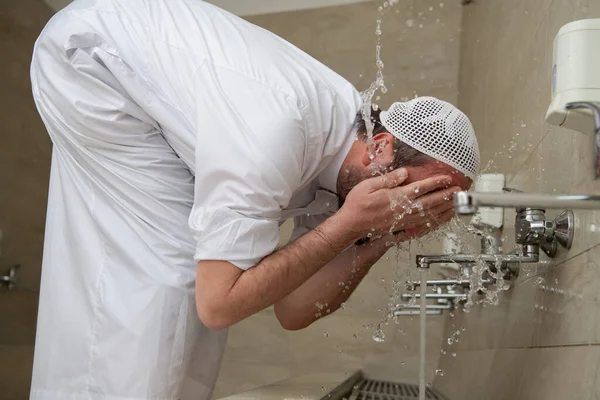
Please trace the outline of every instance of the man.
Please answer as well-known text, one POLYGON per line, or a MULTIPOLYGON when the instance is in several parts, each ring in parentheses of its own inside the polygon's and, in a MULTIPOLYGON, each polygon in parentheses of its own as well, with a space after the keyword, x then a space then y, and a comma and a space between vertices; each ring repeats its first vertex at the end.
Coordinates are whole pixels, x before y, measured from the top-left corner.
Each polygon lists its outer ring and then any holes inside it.
POLYGON ((452 217, 451 193, 468 188, 478 169, 478 150, 468 119, 451 105, 429 97, 395 105, 378 120, 372 141, 366 139, 366 127, 359 116, 360 96, 347 81, 285 41, 214 6, 197 0, 77 0, 50 20, 36 43, 31 70, 34 99, 54 145, 53 151, 31 399, 209 399, 216 380, 226 339, 227 327, 273 304, 284 329, 300 329, 315 321, 315 301, 326 301, 333 312, 394 241, 423 234, 452 217), (278 250, 280 224, 291 217, 296 221, 293 242, 278 250), (458 130, 469 139, 459 151, 477 162, 466 169, 454 152, 458 130), (448 137, 437 146, 419 145, 421 138, 448 137))

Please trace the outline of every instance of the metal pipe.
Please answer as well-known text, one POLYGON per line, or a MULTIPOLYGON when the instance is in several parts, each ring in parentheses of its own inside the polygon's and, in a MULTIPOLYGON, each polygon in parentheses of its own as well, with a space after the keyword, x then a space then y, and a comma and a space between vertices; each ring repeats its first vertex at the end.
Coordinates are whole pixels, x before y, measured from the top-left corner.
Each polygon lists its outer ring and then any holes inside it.
POLYGON ((595 128, 595 132, 594 161, 593 170, 595 179, 600 179, 600 106, 593 103, 581 102, 574 102, 566 105, 566 109, 579 109, 584 108, 589 109, 592 113, 594 118, 595 128))
MULTIPOLYGON (((447 302, 449 303, 443 305, 439 304, 431 305, 427 305, 426 309, 435 310, 448 310, 453 308, 453 303, 451 302, 447 302)), ((420 305, 419 305, 400 304, 402 305, 397 305, 398 310, 405 309, 420 309, 420 305)))
MULTIPOLYGON (((467 295, 466 294, 444 293, 430 293, 426 294, 426 299, 462 299, 462 298, 466 299, 467 295)), ((413 298, 421 298, 421 294, 416 294, 412 295, 408 294, 402 294, 401 297, 402 300, 409 300, 413 298)))
POLYGON ((457 214, 462 215, 471 215, 476 213, 479 207, 527 208, 540 209, 600 209, 600 196, 582 195, 558 195, 519 193, 485 193, 473 192, 473 193, 462 191, 454 194, 454 206, 457 214))
POLYGON ((452 255, 433 255, 429 256, 419 255, 417 257, 417 265, 421 268, 428 268, 430 264, 448 263, 467 264, 479 261, 491 262, 514 263, 535 263, 539 262, 539 254, 535 254, 517 255, 513 254, 503 255, 489 255, 485 254, 477 255, 470 255, 454 254, 452 255), (426 267, 421 267, 421 265, 426 265, 426 267))
MULTIPOLYGON (((445 279, 447 280, 430 280, 426 281, 426 286, 469 286, 470 282, 469 280, 445 279)), ((411 281, 406 283, 407 288, 412 288, 418 286, 422 283, 419 281, 411 281)), ((481 282, 485 284, 487 283, 492 284, 495 282, 491 280, 484 280, 481 282)))
MULTIPOLYGON (((401 311, 396 311, 394 312, 394 316, 408 316, 419 315, 421 314, 419 310, 399 310, 401 311)), ((426 310, 425 316, 426 315, 441 315, 442 311, 440 310, 426 310)))

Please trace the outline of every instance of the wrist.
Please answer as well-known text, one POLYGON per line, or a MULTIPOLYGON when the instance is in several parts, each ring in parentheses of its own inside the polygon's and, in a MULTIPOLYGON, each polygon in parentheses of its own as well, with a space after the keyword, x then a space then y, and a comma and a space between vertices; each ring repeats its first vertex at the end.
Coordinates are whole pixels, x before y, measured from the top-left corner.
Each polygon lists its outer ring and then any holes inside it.
POLYGON ((322 234, 326 235, 331 242, 342 244, 345 248, 357 242, 367 235, 367 234, 356 229, 355 218, 343 209, 340 209, 339 211, 329 218, 320 226, 322 234))

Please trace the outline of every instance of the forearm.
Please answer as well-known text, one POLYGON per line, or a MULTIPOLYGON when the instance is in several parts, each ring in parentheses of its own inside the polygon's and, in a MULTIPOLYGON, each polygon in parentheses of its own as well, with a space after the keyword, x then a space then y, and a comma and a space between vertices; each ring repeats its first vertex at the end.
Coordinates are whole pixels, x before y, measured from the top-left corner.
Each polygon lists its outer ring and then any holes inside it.
POLYGON ((342 226, 343 217, 333 216, 300 238, 268 256, 255 266, 245 271, 236 271, 226 279, 222 279, 222 268, 238 269, 225 261, 206 261, 202 267, 199 262, 197 285, 196 284, 198 311, 203 321, 213 329, 219 329, 232 325, 257 312, 276 303, 300 287, 316 273, 356 241, 361 236, 342 226))
POLYGON ((372 267, 387 251, 395 243, 393 239, 384 238, 361 246, 352 246, 342 253, 313 275, 304 284, 284 298, 275 305, 275 311, 278 318, 284 328, 292 330, 302 329, 324 316, 338 309, 350 296, 372 267))

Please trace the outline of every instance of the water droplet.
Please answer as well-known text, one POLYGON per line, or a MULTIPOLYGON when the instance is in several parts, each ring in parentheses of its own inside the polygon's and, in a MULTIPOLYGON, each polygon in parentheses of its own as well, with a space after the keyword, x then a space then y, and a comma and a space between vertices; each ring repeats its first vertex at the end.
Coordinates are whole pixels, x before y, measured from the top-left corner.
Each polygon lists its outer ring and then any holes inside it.
POLYGON ((449 345, 452 345, 454 343, 454 339, 452 338, 448 338, 447 341, 449 345))
POLYGON ((436 369, 435 373, 437 374, 435 375, 442 376, 443 378, 444 374, 444 371, 441 369, 436 369))
POLYGON ((452 357, 456 357, 457 355, 457 353, 456 352, 452 352, 452 357))
POLYGON ((385 338, 385 334, 384 333, 381 329, 377 329, 373 336, 373 340, 376 342, 384 342, 385 338))
POLYGON ((442 349, 441 352, 441 354, 445 355, 447 353, 446 350, 442 349))
POLYGON ((329 337, 328 331, 327 333, 325 330, 324 335, 324 337, 329 337))

